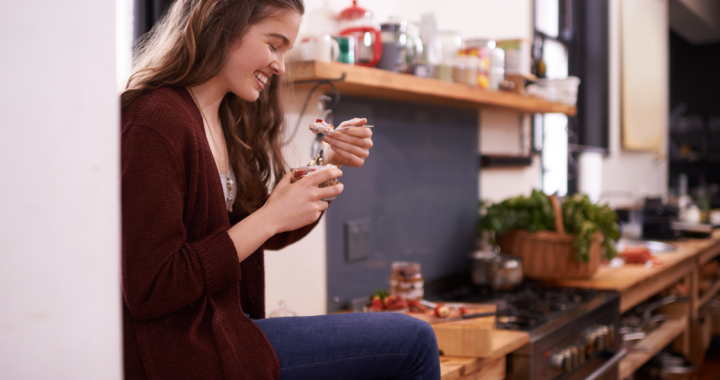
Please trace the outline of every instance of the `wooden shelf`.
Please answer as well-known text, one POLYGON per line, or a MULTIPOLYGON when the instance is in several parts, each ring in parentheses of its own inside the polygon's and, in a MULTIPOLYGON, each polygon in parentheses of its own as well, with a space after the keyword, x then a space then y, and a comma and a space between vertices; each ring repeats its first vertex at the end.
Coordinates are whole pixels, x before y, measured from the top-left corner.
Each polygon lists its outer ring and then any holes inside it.
POLYGON ((665 321, 661 326, 651 333, 644 339, 636 343, 634 347, 637 351, 631 351, 626 357, 622 359, 619 365, 619 379, 624 379, 632 374, 687 329, 688 325, 688 316, 683 316, 682 318, 665 321))
POLYGON ((463 84, 447 82, 430 78, 423 78, 405 74, 400 74, 380 69, 348 65, 343 63, 319 61, 301 61, 288 64, 287 77, 298 87, 312 86, 307 81, 338 79, 345 75, 344 80, 332 82, 343 94, 377 98, 447 105, 466 108, 499 107, 530 113, 562 113, 572 116, 576 114, 576 108, 565 104, 550 102, 537 97, 525 96, 510 92, 494 91, 471 87, 463 84))
POLYGON ((720 280, 716 280, 712 285, 708 291, 704 293, 701 297, 698 302, 698 308, 702 307, 720 291, 720 280))

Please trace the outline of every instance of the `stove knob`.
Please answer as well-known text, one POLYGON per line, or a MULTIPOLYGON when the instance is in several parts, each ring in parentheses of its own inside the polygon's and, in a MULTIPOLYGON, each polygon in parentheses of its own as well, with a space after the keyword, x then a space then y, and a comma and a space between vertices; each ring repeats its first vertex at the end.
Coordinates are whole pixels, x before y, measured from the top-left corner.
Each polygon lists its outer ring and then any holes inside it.
POLYGON ((554 369, 564 370, 564 353, 565 352, 562 351, 552 354, 551 359, 551 364, 554 369))
POLYGON ((573 366, 573 359, 571 350, 569 348, 564 350, 564 371, 566 372, 570 372, 574 369, 573 366))
POLYGON ((585 337, 586 353, 587 357, 592 357, 593 354, 595 349, 597 339, 597 335, 594 329, 593 330, 589 330, 585 333, 585 337))
POLYGON ((608 347, 611 348, 615 346, 615 326, 613 325, 607 325, 608 333, 608 347))
POLYGON ((574 369, 579 367, 580 365, 580 359, 579 350, 577 346, 571 346, 569 350, 571 351, 572 363, 572 368, 574 369))
POLYGON ((596 347, 597 351, 603 351, 605 348, 605 340, 606 336, 603 331, 601 327, 599 327, 597 333, 597 338, 596 347))

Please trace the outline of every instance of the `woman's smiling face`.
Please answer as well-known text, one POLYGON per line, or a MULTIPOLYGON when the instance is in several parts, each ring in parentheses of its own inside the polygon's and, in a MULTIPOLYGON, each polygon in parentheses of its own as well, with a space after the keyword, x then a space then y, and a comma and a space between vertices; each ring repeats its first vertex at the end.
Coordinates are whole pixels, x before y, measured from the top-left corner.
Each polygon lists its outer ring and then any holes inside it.
POLYGON ((280 10, 273 16, 251 26, 241 40, 230 52, 227 60, 221 69, 220 76, 224 81, 229 91, 246 101, 252 102, 257 99, 272 75, 282 75, 285 71, 285 56, 296 40, 302 18, 300 14, 294 11, 280 10))

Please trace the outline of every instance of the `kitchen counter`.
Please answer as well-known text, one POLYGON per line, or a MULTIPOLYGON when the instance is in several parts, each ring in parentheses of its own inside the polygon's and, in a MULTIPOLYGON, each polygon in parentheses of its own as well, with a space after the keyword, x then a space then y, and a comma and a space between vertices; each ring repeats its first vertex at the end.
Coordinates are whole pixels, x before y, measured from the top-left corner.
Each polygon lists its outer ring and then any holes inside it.
MULTIPOLYGON (((691 282, 691 300, 690 315, 668 322, 645 340, 639 343, 648 352, 633 352, 621 361, 619 370, 623 377, 628 376, 674 339, 687 330, 689 320, 697 314, 697 310, 720 290, 720 280, 716 283, 702 297, 698 297, 698 268, 720 254, 720 230, 716 230, 710 239, 690 239, 671 243, 678 248, 674 251, 655 256, 660 264, 649 268, 642 265, 632 264, 617 268, 602 267, 592 279, 554 281, 553 284, 565 286, 619 291, 621 313, 628 310, 683 278, 689 278, 691 282)), ((479 359, 441 357, 441 368, 442 380, 471 379, 505 379, 505 356, 479 359)))
POLYGON ((626 311, 655 294, 696 271, 698 267, 720 254, 720 230, 716 230, 710 239, 690 239, 683 241, 670 243, 676 246, 677 250, 655 256, 660 264, 649 268, 642 265, 632 264, 616 268, 601 267, 593 278, 585 280, 571 280, 553 281, 554 284, 565 286, 612 290, 618 291, 621 295, 620 308, 621 313, 626 311))

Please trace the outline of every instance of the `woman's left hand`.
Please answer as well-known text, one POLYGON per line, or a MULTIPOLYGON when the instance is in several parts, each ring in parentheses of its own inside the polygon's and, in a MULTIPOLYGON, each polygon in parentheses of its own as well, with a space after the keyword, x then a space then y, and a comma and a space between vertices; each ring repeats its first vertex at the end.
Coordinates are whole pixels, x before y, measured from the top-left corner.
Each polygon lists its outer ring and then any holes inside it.
MULTIPOLYGON (((326 164, 330 164, 338 166, 361 167, 364 163, 365 159, 369 156, 369 150, 373 145, 372 138, 372 130, 369 128, 351 128, 339 132, 335 132, 325 137, 323 141, 330 145, 325 148, 324 159, 326 164)), ((337 128, 349 126, 361 126, 367 123, 366 118, 355 118, 350 120, 342 122, 337 128)))

